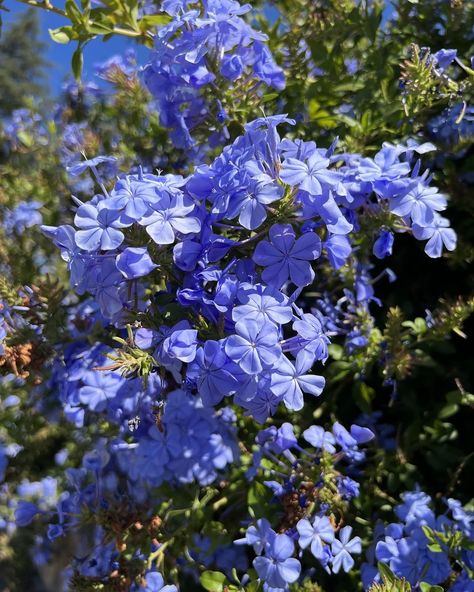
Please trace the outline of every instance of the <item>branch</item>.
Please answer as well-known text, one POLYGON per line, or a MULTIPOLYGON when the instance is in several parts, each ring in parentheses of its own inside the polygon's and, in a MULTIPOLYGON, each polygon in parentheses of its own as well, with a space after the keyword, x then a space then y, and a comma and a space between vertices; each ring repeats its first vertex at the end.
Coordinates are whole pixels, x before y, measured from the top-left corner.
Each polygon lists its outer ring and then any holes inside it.
MULTIPOLYGON (((66 12, 63 10, 54 6, 47 0, 42 1, 38 0, 17 0, 17 2, 36 8, 45 10, 52 13, 56 14, 68 20, 70 20, 66 12)), ((114 26, 110 34, 115 34, 134 38, 139 37, 148 37, 152 36, 149 32, 135 31, 131 29, 127 29, 120 27, 114 26)), ((89 23, 93 24, 90 20, 89 23)))

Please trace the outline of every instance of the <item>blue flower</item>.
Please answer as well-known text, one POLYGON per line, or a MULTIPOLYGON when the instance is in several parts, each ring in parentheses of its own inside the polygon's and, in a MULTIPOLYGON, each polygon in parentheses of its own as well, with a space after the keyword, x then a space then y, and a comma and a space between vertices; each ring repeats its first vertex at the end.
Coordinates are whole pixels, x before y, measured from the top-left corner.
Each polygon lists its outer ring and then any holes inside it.
POLYGON ((271 287, 260 284, 253 285, 246 283, 242 283, 237 292, 237 298, 241 304, 234 307, 232 311, 232 318, 237 323, 241 322, 245 323, 251 320, 255 321, 261 324, 268 322, 275 324, 276 326, 288 323, 293 317, 292 309, 288 302, 288 298, 279 291, 271 287))
POLYGON ((390 210, 401 217, 410 216, 413 223, 423 227, 431 224, 434 219, 434 212, 444 210, 447 205, 446 197, 438 192, 438 188, 428 187, 424 183, 418 182, 406 193, 399 197, 393 198, 390 202, 390 210))
POLYGON ((257 520, 256 524, 249 527, 244 538, 234 541, 234 543, 239 545, 243 544, 252 545, 257 555, 261 555, 268 548, 277 534, 271 529, 271 526, 267 519, 262 518, 257 520))
POLYGON ((278 343, 278 334, 276 329, 273 325, 265 324, 260 324, 254 321, 250 321, 245 324, 238 324, 236 327, 237 335, 232 335, 227 338, 225 345, 225 351, 229 358, 237 364, 246 373, 251 375, 261 373, 264 367, 271 367, 279 358, 281 354, 281 349, 278 343))
POLYGON ((337 574, 341 568, 346 572, 349 572, 354 565, 354 561, 351 555, 361 553, 361 539, 357 536, 351 540, 352 526, 346 526, 339 531, 339 540, 335 539, 332 543, 331 549, 333 557, 332 560, 332 571, 337 574))
POLYGON ((273 225, 269 232, 270 241, 264 240, 257 245, 253 257, 254 261, 265 268, 262 274, 262 279, 270 285, 280 288, 289 278, 297 286, 302 287, 310 284, 314 278, 314 272, 309 261, 319 258, 321 251, 321 242, 318 236, 312 232, 306 233, 296 240, 295 234, 291 225, 273 225))
POLYGON ((414 237, 420 240, 428 240, 424 250, 429 257, 434 258, 439 258, 442 254, 443 245, 449 251, 453 251, 456 247, 457 237, 455 231, 449 227, 449 220, 438 215, 435 215, 430 224, 420 225, 414 224, 412 228, 414 237))
POLYGON ((457 56, 457 49, 442 49, 431 55, 436 67, 442 72, 447 69, 456 58, 457 56))
POLYGON ((29 525, 32 521, 36 515, 40 513, 40 510, 37 505, 31 502, 20 500, 15 511, 15 521, 17 526, 22 527, 29 525))
MULTIPOLYGON (((267 211, 265 206, 280 199, 283 195, 283 189, 274 183, 255 182, 250 184, 249 188, 244 192, 243 197, 239 200, 238 209, 240 211, 239 220, 240 224, 246 229, 253 230, 259 227, 267 219, 267 211)), ((230 213, 229 217, 234 217, 230 213)))
POLYGON ((107 207, 116 210, 123 210, 126 216, 137 221, 149 211, 149 203, 155 203, 159 198, 159 194, 155 185, 143 179, 139 179, 132 176, 128 176, 119 180, 116 185, 107 202, 107 207))
POLYGON ((373 253, 377 258, 382 259, 392 254, 392 250, 394 241, 394 236, 391 231, 384 230, 380 234, 373 246, 373 253))
POLYGON ((321 559, 323 555, 323 543, 329 544, 334 542, 335 538, 334 532, 334 528, 327 516, 315 516, 315 517, 312 523, 307 519, 303 519, 298 522, 296 526, 299 536, 298 542, 301 548, 304 549, 311 545, 311 552, 316 559, 321 559))
POLYGON ((183 362, 188 363, 192 362, 196 356, 197 342, 197 330, 193 329, 183 329, 181 330, 173 330, 165 339, 163 343, 162 350, 165 354, 171 358, 175 358, 183 362))
POLYGON ((294 550, 294 545, 292 539, 285 534, 277 534, 270 542, 266 550, 266 556, 259 556, 254 559, 253 565, 258 575, 268 586, 282 589, 286 589, 287 584, 295 582, 298 578, 300 574, 301 568, 300 562, 296 559, 292 557, 294 550))
POLYGON ((196 360, 198 368, 197 377, 198 391, 203 401, 204 405, 215 405, 219 403, 225 395, 228 395, 238 387, 238 382, 235 376, 235 367, 224 351, 224 343, 220 341, 207 340, 202 348, 197 349, 196 360))
POLYGON ((197 233, 201 227, 200 219, 189 215, 195 208, 194 204, 180 193, 172 193, 164 192, 158 202, 152 205, 152 213, 144 217, 140 223, 146 226, 146 231, 156 244, 162 245, 171 244, 175 241, 175 233, 178 232, 182 234, 197 233))
POLYGON ((319 196, 323 194, 323 185, 331 187, 337 185, 340 179, 339 174, 328 170, 330 162, 329 158, 323 157, 316 149, 306 162, 291 157, 286 159, 283 164, 280 174, 280 178, 286 183, 291 186, 296 186, 314 196, 319 196))
POLYGON ((105 203, 102 201, 95 206, 90 204, 83 204, 78 209, 74 220, 75 224, 79 229, 75 235, 75 241, 77 246, 85 251, 108 250, 112 250, 120 246, 124 239, 124 235, 119 229, 123 228, 129 224, 121 221, 121 215, 118 211, 110 210, 105 207, 105 203))
POLYGON ((22 233, 25 229, 42 223, 42 215, 38 210, 44 205, 40 202, 36 201, 31 201, 27 202, 19 202, 13 210, 6 210, 3 223, 6 232, 9 234, 13 232, 22 233))
POLYGON ((325 450, 331 453, 335 453, 336 449, 334 445, 335 445, 336 441, 332 433, 324 430, 321 426, 311 426, 303 432, 303 436, 306 441, 310 444, 316 448, 321 450, 325 450))
POLYGON ((403 493, 402 495, 403 503, 396 507, 396 513, 399 519, 403 521, 407 524, 416 523, 417 525, 426 524, 433 524, 434 514, 428 505, 432 502, 430 496, 419 490, 416 491, 403 493))
POLYGON ((146 248, 136 247, 127 247, 121 254, 117 256, 116 263, 117 268, 125 278, 130 280, 145 276, 158 267, 158 265, 154 264, 146 248))
POLYGON ((321 376, 305 373, 310 369, 313 364, 313 360, 306 360, 301 357, 297 358, 294 366, 285 356, 282 356, 277 367, 275 372, 271 374, 271 389, 274 394, 282 398, 287 408, 296 411, 302 409, 304 403, 303 392, 318 396, 322 393, 325 383, 325 379, 321 376))
POLYGON ((98 156, 92 159, 87 159, 67 168, 68 173, 73 176, 77 176, 81 174, 89 168, 95 169, 99 164, 107 162, 114 162, 117 160, 115 157, 107 156, 98 156))
POLYGON ((158 572, 148 572, 145 576, 145 584, 138 589, 138 592, 177 592, 176 586, 172 585, 164 585, 164 581, 162 575, 158 572))

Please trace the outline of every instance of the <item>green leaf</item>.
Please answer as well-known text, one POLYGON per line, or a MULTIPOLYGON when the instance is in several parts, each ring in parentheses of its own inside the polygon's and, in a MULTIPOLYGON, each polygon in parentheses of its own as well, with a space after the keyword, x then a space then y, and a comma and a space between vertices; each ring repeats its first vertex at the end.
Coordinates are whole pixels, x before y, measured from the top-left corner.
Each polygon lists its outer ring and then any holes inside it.
POLYGON ((268 102, 273 100, 279 96, 279 94, 277 93, 268 93, 264 95, 263 94, 262 101, 264 102, 268 102))
POLYGON ((432 529, 425 525, 423 525, 422 528, 423 532, 428 539, 431 543, 436 543, 436 538, 434 533, 432 529))
POLYGON ((397 582, 397 578, 386 564, 382 562, 378 562, 377 566, 378 570, 381 575, 387 582, 391 583, 395 583, 397 582))
POLYGON ((82 46, 78 44, 78 46, 74 53, 72 57, 72 70, 76 80, 79 80, 81 77, 83 66, 83 57, 82 46))
POLYGON ((114 29, 113 25, 110 25, 106 23, 102 23, 97 21, 93 22, 90 22, 88 26, 88 31, 93 34, 100 35, 106 35, 112 33, 114 29))
POLYGON ((423 582, 421 583, 420 584, 420 588, 421 592, 444 592, 444 590, 441 586, 428 584, 428 583, 423 582))
POLYGON ((204 589, 210 592, 222 592, 224 588, 224 583, 226 580, 226 576, 220 572, 207 570, 203 572, 200 577, 200 582, 204 589))
POLYGON ((447 404, 442 408, 438 414, 439 419, 445 419, 452 416, 452 415, 456 414, 459 409, 458 405, 454 404, 447 404))
POLYGON ((141 18, 139 22, 140 30, 144 31, 150 28, 161 25, 165 25, 169 23, 172 18, 168 15, 163 14, 159 15, 147 15, 141 18))
POLYGON ((72 27, 63 27, 55 29, 48 29, 49 34, 53 41, 57 43, 63 44, 67 44, 71 41, 72 37, 72 27), (69 35, 67 30, 71 30, 69 35))
POLYGON ((83 24, 83 14, 73 0, 66 0, 65 8, 67 16, 69 17, 74 24, 83 24))

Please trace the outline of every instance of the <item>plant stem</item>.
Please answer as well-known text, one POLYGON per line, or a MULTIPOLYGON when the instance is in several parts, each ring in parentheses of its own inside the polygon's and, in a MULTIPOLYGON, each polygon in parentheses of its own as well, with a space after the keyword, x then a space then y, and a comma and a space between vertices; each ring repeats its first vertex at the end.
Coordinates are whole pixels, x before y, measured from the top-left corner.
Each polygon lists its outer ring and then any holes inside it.
MULTIPOLYGON (((37 0, 16 0, 19 2, 35 8, 42 9, 53 13, 63 17, 69 20, 67 13, 63 10, 54 6, 48 2, 44 1, 44 2, 37 0)), ((122 27, 118 27, 114 26, 110 34, 115 34, 133 38, 140 37, 152 36, 153 35, 149 32, 136 31, 131 29, 126 29, 122 27)))

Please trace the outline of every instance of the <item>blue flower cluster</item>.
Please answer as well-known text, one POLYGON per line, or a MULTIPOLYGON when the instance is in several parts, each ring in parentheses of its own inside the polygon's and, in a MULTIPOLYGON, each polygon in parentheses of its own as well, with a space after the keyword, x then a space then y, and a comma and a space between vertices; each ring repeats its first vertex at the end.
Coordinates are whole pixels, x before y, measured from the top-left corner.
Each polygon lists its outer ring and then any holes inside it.
POLYGON ((21 234, 27 228, 28 228, 42 224, 42 216, 39 211, 43 205, 41 202, 35 201, 31 201, 27 202, 20 202, 11 210, 5 211, 4 216, 3 227, 8 234, 21 234))
POLYGON ((299 560, 293 557, 296 542, 301 550, 309 549, 313 556, 328 573, 349 572, 355 564, 351 554, 361 553, 361 541, 358 536, 351 538, 352 526, 342 526, 347 502, 359 495, 359 484, 341 471, 354 473, 355 465, 365 460, 365 452, 358 447, 374 439, 374 435, 368 428, 352 425, 349 431, 336 421, 331 431, 326 431, 323 427, 312 425, 301 434, 313 450, 301 447, 290 423, 283 423, 279 429, 273 426, 260 432, 257 437, 258 451, 254 453, 253 467, 247 473, 251 480, 260 472, 265 472, 275 479, 263 482, 274 493, 273 500, 281 507, 272 515, 281 517, 277 535, 266 518, 261 518, 247 529, 245 537, 235 543, 252 545, 257 555, 253 563, 266 591, 288 590, 288 585, 296 581, 300 575, 301 567, 299 560), (336 468, 336 464, 346 462, 345 469, 336 468))
POLYGON ((474 562, 474 552, 465 548, 471 546, 474 534, 474 513, 465 511, 459 501, 451 498, 445 500, 446 510, 442 515, 437 516, 433 510, 431 497, 418 489, 402 495, 403 502, 394 509, 400 522, 386 525, 379 523, 374 531, 375 541, 367 554, 368 562, 362 565, 362 578, 366 589, 370 588, 373 581, 381 581, 374 562, 386 563, 394 574, 408 581, 412 586, 414 591, 418 591, 422 582, 435 586, 450 581, 449 588, 443 588, 453 592, 472 592, 474 588, 472 577, 474 562), (450 578, 452 573, 456 574, 456 578, 450 578), (464 543, 471 540, 470 545, 464 543))
MULTIPOLYGON (((122 328, 131 317, 139 319, 134 338, 137 347, 151 356, 154 366, 167 373, 163 390, 182 388, 199 394, 205 406, 214 406, 229 396, 260 423, 274 413, 280 402, 293 411, 302 409, 304 393, 320 396, 325 379, 310 372, 315 362, 326 360, 329 340, 326 332, 331 323, 323 309, 310 312, 300 307, 305 288, 316 282, 317 265, 328 265, 337 270, 350 260, 357 270, 352 286, 357 302, 375 300, 368 266, 357 262, 358 231, 368 218, 373 222, 374 253, 381 258, 391 253, 394 232, 412 232, 416 238, 429 239, 425 249, 430 256, 440 257, 443 245, 450 250, 455 247, 456 235, 439 213, 446 208, 446 197, 428 184, 432 180, 427 171, 420 175, 420 161, 411 166, 412 155, 432 149, 431 145, 384 146, 373 159, 350 154, 335 154, 335 144, 328 149, 319 148, 313 143, 279 138, 277 125, 294 123, 284 116, 257 119, 246 126, 246 131, 210 165, 201 165, 189 177, 140 173, 120 178, 110 194, 105 190, 77 208, 73 226, 43 227, 67 260, 73 286, 78 294, 91 293, 103 316, 122 328), (177 305, 181 315, 174 320, 177 305)), ((109 158, 100 157, 77 165, 77 174, 89 167, 94 171, 109 158)), ((364 336, 355 334, 350 336, 356 346, 364 336)), ((91 406, 107 405, 91 398, 91 406)))
POLYGON ((278 89, 284 88, 285 82, 283 71, 276 63, 266 43, 267 36, 255 30, 241 17, 252 9, 249 4, 242 5, 236 0, 204 0, 198 9, 196 3, 184 0, 164 0, 161 9, 172 17, 171 22, 158 30, 152 60, 145 68, 144 75, 147 86, 157 101, 162 126, 171 129, 170 136, 176 146, 189 149, 195 146, 196 142, 192 135, 195 128, 205 122, 210 145, 222 144, 230 137, 223 124, 228 117, 219 96, 230 83, 246 85, 246 92, 255 95, 262 84, 278 89))

